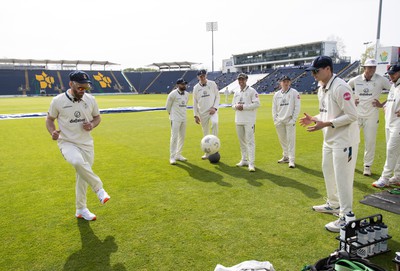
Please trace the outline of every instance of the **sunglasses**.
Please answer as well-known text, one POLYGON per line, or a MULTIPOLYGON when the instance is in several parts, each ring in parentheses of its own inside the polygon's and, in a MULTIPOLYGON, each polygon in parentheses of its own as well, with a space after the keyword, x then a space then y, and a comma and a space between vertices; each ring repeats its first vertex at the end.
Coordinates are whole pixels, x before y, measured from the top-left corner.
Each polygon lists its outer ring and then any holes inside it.
POLYGON ((320 70, 320 69, 316 69, 311 71, 313 75, 314 73, 314 75, 317 74, 320 70))
POLYGON ((84 86, 80 85, 77 85, 77 83, 75 83, 76 89, 80 91, 86 91, 91 90, 91 86, 89 84, 84 86))

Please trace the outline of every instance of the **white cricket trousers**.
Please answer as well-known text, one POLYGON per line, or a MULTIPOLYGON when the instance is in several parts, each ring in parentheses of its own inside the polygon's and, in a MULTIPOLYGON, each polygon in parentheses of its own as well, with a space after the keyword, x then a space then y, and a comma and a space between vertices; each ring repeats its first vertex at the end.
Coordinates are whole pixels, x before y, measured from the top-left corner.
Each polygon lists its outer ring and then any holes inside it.
POLYGON ((216 111, 215 114, 211 115, 210 114, 202 115, 200 117, 201 124, 204 136, 210 134, 210 120, 211 122, 211 134, 217 136, 218 136, 218 114, 216 111))
POLYGON ((65 160, 69 163, 75 168, 76 172, 76 209, 81 209, 86 208, 86 203, 87 199, 86 195, 88 184, 94 192, 102 188, 103 184, 100 178, 93 172, 92 167, 94 160, 94 149, 89 150, 80 148, 74 144, 67 142, 63 142, 59 144, 60 150, 65 160))
POLYGON ((392 177, 393 172, 396 177, 400 177, 400 164, 399 166, 400 160, 399 162, 400 154, 400 130, 394 130, 386 129, 386 159, 385 163, 381 177, 388 178, 392 177))
POLYGON ((326 186, 328 202, 333 206, 340 206, 340 216, 344 216, 348 212, 352 211, 353 197, 353 187, 355 167, 357 159, 358 149, 358 144, 353 145, 353 146, 345 148, 330 148, 323 146, 322 168, 326 186))
POLYGON ((295 160, 295 154, 296 132, 296 128, 295 124, 279 124, 275 126, 278 136, 279 141, 283 151, 283 156, 285 157, 289 157, 289 162, 294 162, 295 160))
POLYGON ((374 115, 368 118, 359 118, 358 120, 359 128, 363 130, 364 138, 364 166, 372 166, 374 159, 376 146, 376 142, 377 130, 379 125, 379 112, 377 112, 378 114, 374 114, 374 115))
POLYGON ((186 130, 186 121, 177 121, 173 120, 175 121, 171 121, 171 127, 170 148, 170 158, 172 159, 176 158, 180 156, 183 148, 186 130))
POLYGON ((236 124, 236 129, 240 145, 241 155, 241 160, 244 161, 248 161, 250 165, 251 164, 254 165, 255 159, 255 124, 249 123, 247 124, 236 124))

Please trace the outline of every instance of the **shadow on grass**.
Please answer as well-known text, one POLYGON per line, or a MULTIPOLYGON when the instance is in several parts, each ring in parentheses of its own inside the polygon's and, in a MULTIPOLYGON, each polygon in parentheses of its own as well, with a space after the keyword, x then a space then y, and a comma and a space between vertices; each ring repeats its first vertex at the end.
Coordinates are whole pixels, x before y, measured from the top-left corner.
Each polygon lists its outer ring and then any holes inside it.
POLYGON ((377 192, 378 190, 372 186, 372 183, 377 180, 379 179, 380 175, 374 174, 373 174, 370 176, 364 176, 362 171, 358 169, 356 169, 355 172, 354 185, 353 183, 354 188, 356 188, 361 191, 365 193, 370 194, 377 192), (358 174, 363 176, 362 177, 361 180, 358 175, 358 174), (363 178, 368 178, 366 179, 368 180, 363 179, 363 178))
POLYGON ((268 180, 275 183, 276 185, 284 187, 291 187, 299 190, 307 196, 311 198, 320 198, 323 196, 319 194, 317 189, 287 177, 267 172, 257 168, 255 172, 248 172, 247 167, 241 168, 234 166, 230 166, 220 161, 218 164, 219 167, 217 169, 233 177, 245 179, 251 185, 260 187, 264 184, 258 180, 268 180))
POLYGON ((296 164, 296 168, 304 172, 305 173, 321 178, 325 178, 323 177, 322 168, 321 171, 319 171, 305 167, 300 164, 296 164))
MULTIPOLYGON (((204 182, 214 182, 219 185, 227 187, 232 187, 232 184, 223 181, 223 176, 221 175, 201 167, 195 165, 190 163, 191 162, 186 162, 182 163, 177 163, 175 166, 183 169, 187 171, 190 176, 195 179, 204 182)), ((208 164, 211 164, 207 161, 204 161, 208 164)))
POLYGON ((79 218, 77 223, 81 236, 82 248, 78 251, 69 256, 64 266, 64 271, 77 270, 103 270, 122 271, 126 271, 125 267, 122 263, 118 263, 111 267, 110 260, 111 253, 118 251, 118 246, 115 242, 114 236, 107 236, 104 241, 101 241, 94 233, 90 226, 90 222, 79 218))

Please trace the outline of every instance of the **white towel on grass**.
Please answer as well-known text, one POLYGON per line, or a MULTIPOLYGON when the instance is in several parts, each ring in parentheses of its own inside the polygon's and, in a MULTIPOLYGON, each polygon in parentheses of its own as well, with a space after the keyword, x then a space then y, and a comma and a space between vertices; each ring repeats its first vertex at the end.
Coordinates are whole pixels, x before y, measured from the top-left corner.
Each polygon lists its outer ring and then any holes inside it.
POLYGON ((215 271, 275 271, 272 264, 268 261, 261 262, 253 260, 249 260, 251 261, 245 261, 234 266, 230 267, 226 267, 222 265, 218 264, 214 270, 215 271))

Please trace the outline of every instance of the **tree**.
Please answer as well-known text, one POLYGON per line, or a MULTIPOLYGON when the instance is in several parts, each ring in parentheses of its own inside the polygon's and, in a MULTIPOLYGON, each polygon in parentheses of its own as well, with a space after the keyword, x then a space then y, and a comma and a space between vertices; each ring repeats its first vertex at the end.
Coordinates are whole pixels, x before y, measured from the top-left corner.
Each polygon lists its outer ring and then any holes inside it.
POLYGON ((376 58, 374 57, 375 51, 375 44, 371 44, 370 46, 367 46, 365 52, 361 55, 360 62, 363 63, 364 63, 366 59, 371 58, 376 58))
POLYGON ((327 38, 328 41, 336 41, 337 43, 337 57, 340 57, 345 55, 346 51, 346 47, 343 41, 343 39, 337 36, 332 35, 327 38))

